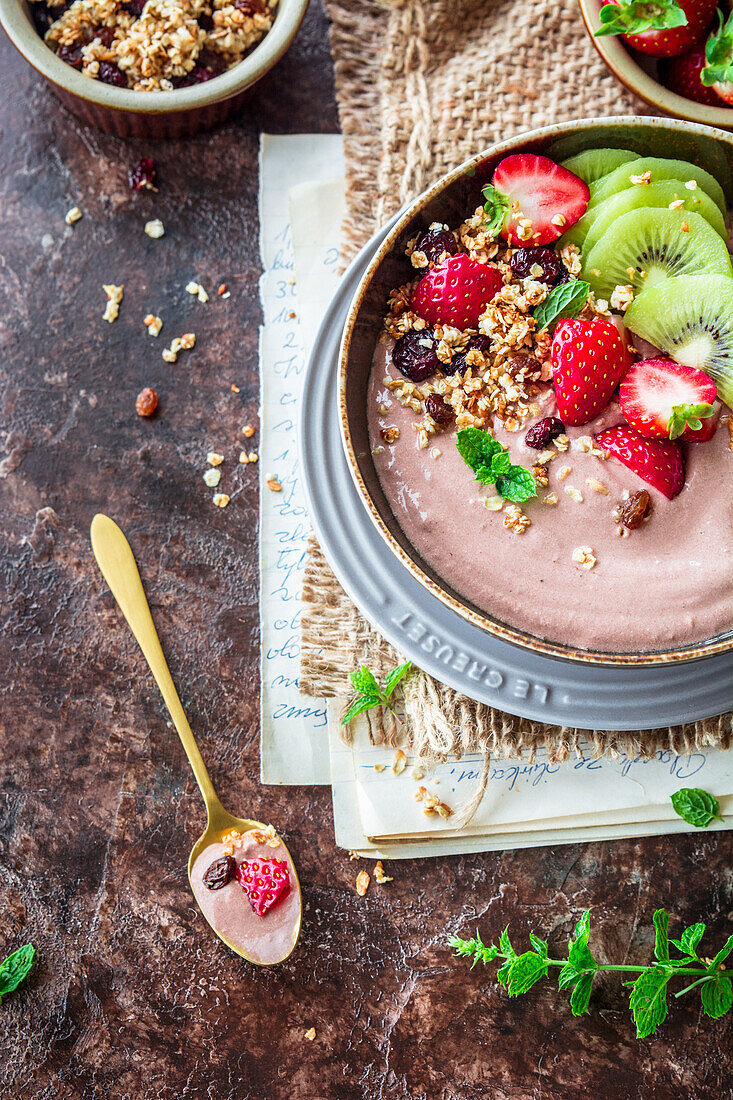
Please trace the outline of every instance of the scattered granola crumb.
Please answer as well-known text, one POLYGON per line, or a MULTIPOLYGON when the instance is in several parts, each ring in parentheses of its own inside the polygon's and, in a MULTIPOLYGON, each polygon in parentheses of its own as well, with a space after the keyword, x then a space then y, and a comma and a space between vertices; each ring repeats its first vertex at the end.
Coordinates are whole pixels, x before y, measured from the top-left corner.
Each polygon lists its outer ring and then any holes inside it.
POLYGON ((226 283, 221 283, 217 289, 217 294, 219 297, 228 298, 230 295, 226 283))
POLYGON ((417 781, 424 778, 425 773, 423 767, 418 766, 413 769, 412 774, 412 778, 417 781))
POLYGON ((517 504, 507 506, 505 510, 504 526, 508 529, 520 535, 524 533, 531 524, 530 518, 524 514, 521 508, 517 504))
POLYGON ((165 234, 164 225, 160 219, 154 219, 145 223, 144 232, 150 237, 154 239, 161 239, 165 234))
POLYGON ((396 751, 392 766, 392 771, 396 774, 401 774, 405 769, 407 762, 407 758, 404 752, 400 748, 396 751))
POLYGON ((378 884, 382 884, 393 881, 393 877, 387 876, 384 870, 381 859, 375 865, 374 870, 375 880, 378 884))
POLYGON ((315 1040, 316 1036, 316 1031, 315 1027, 310 1027, 304 1034, 304 1038, 309 1041, 315 1040))
POLYGON ((565 226, 567 219, 562 213, 558 213, 553 216, 551 220, 552 224, 560 228, 565 226))
POLYGON ((609 490, 605 484, 598 479, 593 477, 587 477, 585 484, 594 492, 605 495, 609 495, 609 490))
POLYGON ((289 274, 286 279, 286 283, 289 285, 295 285, 296 281, 296 278, 294 274, 289 274))
POLYGON ((697 182, 694 180, 690 180, 685 182, 685 188, 691 191, 697 190, 697 182))
POLYGON ((282 486, 278 479, 270 474, 266 480, 267 487, 273 492, 282 492, 282 486))
POLYGON ((206 485, 211 488, 215 488, 219 483, 221 479, 221 471, 217 469, 210 467, 203 473, 203 479, 206 485))
POLYGON ((588 546, 580 546, 575 548, 572 554, 572 560, 577 563, 583 568, 587 570, 593 569, 597 562, 592 548, 588 546))
POLYGON ((395 426, 392 426, 380 429, 380 434, 382 438, 386 443, 391 444, 395 442, 400 436, 400 430, 395 426))
POLYGON ((78 206, 74 206, 67 211, 64 220, 67 225, 72 226, 82 218, 83 216, 82 212, 78 206))
POLYGON ((360 855, 354 850, 349 850, 349 857, 350 861, 360 860, 360 855))
POLYGON ((553 506, 558 504, 559 499, 556 493, 552 492, 545 495, 542 499, 542 503, 549 506, 553 506))
POLYGON ((214 505, 218 507, 223 509, 229 504, 230 500, 230 495, 223 493, 217 493, 212 497, 214 505))
POLYGON ((565 452, 568 450, 570 443, 569 436, 562 434, 555 438, 554 445, 559 452, 565 452))
POLYGON ((250 460, 247 452, 243 450, 239 455, 239 463, 244 464, 248 464, 250 460))
POLYGON ((240 392, 240 388, 236 385, 232 383, 230 388, 232 393, 238 393, 240 392))
POLYGON ((501 511, 504 506, 504 499, 495 495, 489 497, 483 498, 482 501, 485 508, 490 511, 501 511))
POLYGON ((366 895, 370 882, 370 874, 365 870, 361 870, 356 877, 356 891, 358 895, 362 897, 366 895))
POLYGON ((564 487, 564 492, 573 499, 576 503, 582 503, 584 498, 581 492, 576 488, 569 485, 564 487))
POLYGON ((689 225, 687 221, 683 221, 680 227, 682 232, 688 233, 689 231, 689 225))
POLYGON ((727 423, 729 434, 729 450, 733 451, 733 417, 727 417, 727 423))
POLYGON ((251 438, 254 436, 256 429, 250 424, 246 424, 242 429, 243 435, 247 438, 251 438))
POLYGON ((593 447, 593 441, 591 435, 581 435, 576 438, 572 447, 582 453, 589 453, 593 447))
POLYGON ((611 294, 610 303, 611 307, 620 311, 624 312, 632 302, 634 298, 634 289, 632 285, 617 285, 611 294))
POLYGON ((196 296, 200 302, 205 303, 209 301, 209 296, 203 286, 199 283, 195 281, 190 281, 186 286, 186 291, 193 296, 196 296))
POLYGON ((379 773, 382 773, 385 769, 385 765, 381 763, 378 763, 374 765, 374 770, 379 773))
POLYGON ((251 463, 256 463, 258 460, 258 454, 251 450, 248 454, 248 461, 251 463))
POLYGON ((638 175, 629 175, 630 182, 634 185, 650 185, 652 174, 650 169, 638 175))
POLYGON ((174 338, 171 343, 170 347, 163 351, 162 356, 165 361, 171 363, 176 363, 180 350, 191 350, 195 345, 195 333, 185 333, 179 338, 174 338))
POLYGON ((123 298, 124 284, 118 286, 113 284, 104 284, 103 288, 108 299, 106 307, 103 315, 103 319, 110 323, 114 322, 117 318, 119 313, 119 306, 123 298))
POLYGON ((668 208, 673 210, 680 209, 684 208, 685 203, 685 199, 675 198, 671 203, 670 201, 668 208))
POLYGON ((136 401, 136 411, 139 416, 146 418, 152 416, 158 405, 158 396, 155 390, 149 387, 145 387, 138 395, 136 401))
POLYGON ((216 452, 208 452, 206 458, 207 463, 211 466, 216 467, 221 465, 224 461, 224 456, 216 452))
POLYGON ((148 334, 152 337, 157 337, 159 334, 163 326, 162 318, 149 312, 143 319, 143 324, 148 328, 148 334))
POLYGON ((565 465, 559 468, 557 475, 558 480, 562 481, 566 479, 572 471, 572 467, 565 465))

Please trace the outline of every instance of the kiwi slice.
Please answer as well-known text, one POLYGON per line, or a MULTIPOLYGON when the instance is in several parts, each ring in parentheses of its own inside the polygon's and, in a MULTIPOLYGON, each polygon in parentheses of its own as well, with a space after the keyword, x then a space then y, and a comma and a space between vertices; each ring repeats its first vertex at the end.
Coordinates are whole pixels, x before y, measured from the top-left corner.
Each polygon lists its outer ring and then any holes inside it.
POLYGON ((597 180, 625 163, 638 159, 638 154, 630 150, 610 148, 599 148, 586 150, 561 162, 562 167, 567 169, 589 184, 597 180))
POLYGON ((701 215, 725 242, 728 236, 724 219, 718 207, 700 187, 693 191, 686 190, 682 181, 665 180, 644 187, 632 187, 604 200, 593 210, 594 218, 584 241, 583 247, 587 253, 593 248, 603 234, 612 226, 616 219, 632 210, 640 208, 669 208, 671 203, 682 202, 683 206, 678 208, 701 215))
POLYGON ((647 290, 632 302, 625 314, 625 324, 634 333, 660 349, 677 362, 703 370, 715 380, 720 398, 733 408, 733 279, 721 274, 699 273, 668 280, 647 290))
POLYGON ((632 285, 638 294, 667 278, 704 271, 733 276, 733 268, 726 244, 702 216, 682 210, 640 208, 629 212, 616 219, 590 251, 585 251, 583 257, 584 274, 597 297, 609 298, 617 285, 632 285))
POLYGON ((651 173, 650 184, 665 179, 683 180, 685 184, 693 182, 710 196, 724 216, 726 212, 725 198, 721 186, 711 174, 686 161, 650 157, 628 162, 590 185, 591 202, 595 207, 601 201, 631 186, 645 187, 645 184, 633 184, 632 179, 642 177, 647 171, 651 173))

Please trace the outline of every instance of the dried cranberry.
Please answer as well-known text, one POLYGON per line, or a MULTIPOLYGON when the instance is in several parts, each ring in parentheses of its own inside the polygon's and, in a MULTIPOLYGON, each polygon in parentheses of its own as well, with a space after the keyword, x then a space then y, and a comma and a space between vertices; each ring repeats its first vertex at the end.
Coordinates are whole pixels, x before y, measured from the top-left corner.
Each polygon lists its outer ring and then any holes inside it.
POLYGON ((434 421, 438 426, 445 427, 449 425, 453 422, 455 415, 453 408, 447 404, 441 395, 433 393, 428 395, 424 403, 426 412, 434 421))
POLYGON ((128 2, 123 5, 124 10, 126 11, 134 17, 137 18, 141 15, 145 4, 145 0, 128 0, 128 2))
POLYGON ((510 260, 510 266, 513 273, 519 279, 532 279, 550 286, 554 285, 560 281, 565 268, 557 254, 550 247, 528 247, 515 250, 510 260), (541 268, 541 273, 537 273, 532 270, 535 266, 541 268))
POLYGON ((127 79, 117 65, 111 62, 101 61, 99 64, 98 78, 103 82, 116 87, 127 88, 127 79))
POLYGON ((205 12, 201 12, 198 17, 198 23, 200 28, 208 33, 214 29, 215 24, 212 15, 205 12))
POLYGON ((109 48, 114 40, 115 36, 115 28, 107 26, 101 26, 94 28, 93 37, 97 39, 107 48, 109 48))
POLYGON ((527 432, 525 436, 525 444, 529 447, 536 449, 543 449, 554 439, 565 432, 565 427, 562 421, 555 417, 545 417, 532 426, 527 432))
POLYGON ((75 44, 73 45, 61 45, 57 52, 57 56, 65 63, 78 70, 82 68, 83 63, 82 44, 75 44))
POLYGON ((141 158, 138 164, 131 168, 128 172, 129 185, 133 190, 138 191, 144 188, 151 190, 156 189, 157 177, 157 171, 152 157, 141 158))
POLYGON ((621 520, 626 529, 633 530, 637 528, 652 514, 652 504, 650 494, 645 490, 640 490, 633 494, 621 507, 621 520))
POLYGON ((222 856, 211 864, 204 874, 203 881, 209 890, 216 890, 221 889, 228 884, 234 876, 236 868, 236 862, 232 856, 222 856))
POLYGON ((31 12, 36 31, 42 37, 44 37, 51 25, 56 20, 57 16, 51 13, 46 4, 36 2, 30 5, 31 12))
POLYGON ((252 16, 255 14, 263 14, 266 10, 263 0, 233 0, 233 6, 238 10, 247 15, 252 16))
POLYGON ((205 82, 214 78, 218 74, 211 68, 199 65, 196 65, 186 76, 176 81, 176 87, 190 87, 205 82))
POLYGON ((402 374, 412 381, 417 383, 425 381, 439 368, 439 361, 437 355, 437 341, 433 332, 429 329, 418 331, 413 331, 398 339, 393 349, 392 355, 393 363, 402 374))
POLYGON ((158 405, 158 396, 155 390, 149 387, 145 387, 138 395, 136 402, 136 411, 140 417, 150 417, 155 411, 158 405))
POLYGON ((460 248, 453 235, 449 230, 438 227, 430 229, 420 236, 415 246, 416 250, 423 253, 429 262, 438 263, 444 254, 454 255, 459 252, 460 248))
POLYGON ((504 364, 506 371, 514 378, 524 382, 541 380, 542 366, 540 362, 533 356, 526 354, 521 354, 510 357, 504 364))
MULTIPOLYGON (((471 365, 467 361, 468 353, 473 350, 478 351, 487 356, 491 349, 491 339, 485 335, 479 334, 472 338, 466 349, 462 352, 456 354, 452 357, 449 372, 455 374, 458 370, 463 375, 471 365)), ((477 370, 474 364, 473 369, 477 370)))

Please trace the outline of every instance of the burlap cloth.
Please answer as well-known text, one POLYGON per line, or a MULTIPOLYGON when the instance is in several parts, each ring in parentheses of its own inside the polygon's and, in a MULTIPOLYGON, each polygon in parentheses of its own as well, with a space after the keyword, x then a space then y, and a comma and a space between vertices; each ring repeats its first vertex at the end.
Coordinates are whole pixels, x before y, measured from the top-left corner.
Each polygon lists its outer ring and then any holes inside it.
MULTIPOLYGON (((343 238, 343 260, 348 261, 379 225, 438 176, 491 143, 538 126, 579 117, 651 112, 608 73, 584 30, 576 0, 536 0, 532 5, 508 0, 327 0, 340 117, 346 145, 347 207, 343 238)), ((630 733, 579 730, 529 722, 468 699, 421 672, 410 677, 405 689, 406 721, 398 737, 415 752, 442 760, 446 754, 473 751, 507 756, 544 748, 558 760, 578 749, 579 739, 590 740, 597 754, 649 755, 661 748, 686 753, 695 748, 726 747, 731 743, 732 714, 688 725, 630 733)), ((366 622, 337 582, 316 542, 310 541, 303 594, 301 691, 311 696, 348 696, 348 673, 363 661, 379 678, 402 659, 366 622)), ((393 738, 394 728, 383 729, 378 715, 372 732, 376 740, 393 738)), ((464 816, 468 819, 483 790, 483 781, 464 816)))

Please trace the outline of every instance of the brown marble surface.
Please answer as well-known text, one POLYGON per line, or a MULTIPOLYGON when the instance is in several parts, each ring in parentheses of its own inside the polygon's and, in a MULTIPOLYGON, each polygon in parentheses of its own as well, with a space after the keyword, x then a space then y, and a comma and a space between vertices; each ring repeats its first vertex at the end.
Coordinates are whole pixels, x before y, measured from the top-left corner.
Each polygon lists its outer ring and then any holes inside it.
POLYGON ((65 113, 4 40, 0 42, 0 484, 2 599, 0 612, 0 948, 8 951, 30 937, 40 950, 32 979, 0 1007, 0 1093, 3 1097, 252 1100, 466 1100, 542 1097, 719 1097, 731 1094, 731 1018, 718 1024, 702 1019, 694 999, 675 1003, 658 1037, 637 1043, 629 1020, 627 994, 616 980, 599 981, 590 1017, 573 1020, 564 997, 549 985, 511 1002, 486 971, 451 962, 445 930, 480 928, 488 938, 509 923, 519 939, 533 928, 559 945, 584 907, 592 907, 599 955, 631 962, 650 957, 652 910, 665 904, 683 920, 709 920, 714 945, 729 933, 733 906, 730 833, 393 864, 394 882, 359 898, 353 889, 357 866, 334 847, 329 793, 314 789, 262 789, 258 783, 257 470, 236 465, 242 423, 257 420, 257 132, 337 129, 324 17, 316 2, 289 56, 258 87, 238 122, 216 133, 156 148, 161 193, 130 194, 126 168, 150 149, 81 128, 65 113), (214 939, 193 904, 185 874, 189 848, 204 824, 200 797, 154 685, 89 553, 88 523, 98 509, 121 522, 136 550, 171 669, 225 805, 278 823, 299 864, 305 899, 304 931, 298 952, 277 971, 255 971, 214 939), (227 510, 216 510, 201 479, 202 456, 211 448, 228 456, 222 487, 239 490, 227 510), (232 298, 202 306, 183 291, 195 275, 209 288, 228 282, 232 298), (195 330, 197 347, 171 366, 160 359, 164 339, 195 330), (104 282, 126 284, 120 319, 112 326, 102 322, 104 282), (152 422, 136 417, 133 399, 144 384, 159 389, 161 412, 152 422), (166 319, 160 338, 149 339, 140 320, 152 308, 166 319), (160 215, 168 234, 155 242, 141 232, 145 219, 160 215), (72 230, 62 217, 76 203, 85 216, 72 230))

